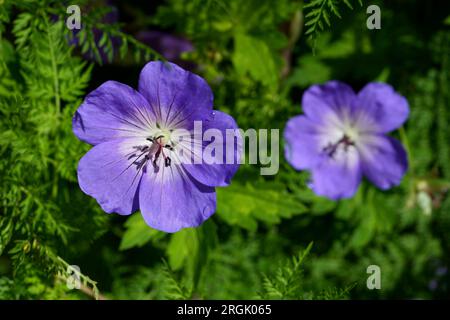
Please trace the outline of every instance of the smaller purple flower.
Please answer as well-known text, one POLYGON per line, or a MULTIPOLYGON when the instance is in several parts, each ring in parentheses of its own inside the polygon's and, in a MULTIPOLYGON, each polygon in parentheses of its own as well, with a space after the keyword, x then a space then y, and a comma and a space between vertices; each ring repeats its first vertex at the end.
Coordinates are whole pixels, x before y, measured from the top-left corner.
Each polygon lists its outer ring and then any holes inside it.
POLYGON ((192 52, 194 48, 193 44, 185 38, 168 33, 154 30, 145 30, 140 32, 136 35, 136 39, 149 46, 156 51, 166 58, 167 60, 175 63, 186 69, 191 70, 195 69, 195 64, 191 62, 186 61, 182 59, 182 53, 192 52))
MULTIPOLYGON (((83 192, 95 198, 105 212, 126 215, 140 210, 147 224, 156 229, 168 232, 176 232, 182 228, 198 226, 215 212, 216 204, 215 187, 228 185, 239 166, 238 162, 239 156, 238 145, 234 144, 234 159, 230 162, 207 163, 202 161, 191 163, 186 159, 190 158, 203 159, 203 151, 210 145, 204 143, 203 136, 206 130, 213 129, 224 136, 227 129, 237 130, 237 124, 231 116, 225 113, 213 110, 213 93, 204 79, 171 63, 150 62, 142 70, 139 80, 138 91, 118 82, 108 81, 89 94, 76 112, 73 119, 73 131, 79 139, 94 146, 80 161, 78 167, 78 182, 83 192), (196 131, 196 126, 200 122, 202 126, 202 132, 196 131)), ((224 139, 221 154, 227 154, 223 150, 227 143, 224 139)))
POLYGON ((357 94, 347 85, 338 81, 331 81, 321 85, 315 85, 306 90, 302 99, 303 114, 288 120, 284 133, 286 143, 285 152, 286 159, 296 170, 311 170, 311 187, 316 194, 335 200, 352 197, 356 192, 363 177, 364 176, 383 191, 399 184, 408 167, 406 152, 400 142, 385 134, 401 126, 408 119, 409 109, 407 100, 393 90, 392 86, 381 83, 369 83, 357 94))

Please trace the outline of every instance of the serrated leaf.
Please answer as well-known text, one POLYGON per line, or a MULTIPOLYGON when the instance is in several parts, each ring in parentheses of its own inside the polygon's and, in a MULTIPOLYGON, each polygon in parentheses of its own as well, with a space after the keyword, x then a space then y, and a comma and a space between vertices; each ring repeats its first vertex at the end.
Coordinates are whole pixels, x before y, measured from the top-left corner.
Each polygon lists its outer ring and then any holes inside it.
POLYGON ((275 224, 280 222, 282 218, 288 218, 306 211, 306 207, 290 194, 278 190, 272 189, 269 182, 261 183, 256 186, 249 184, 243 185, 236 182, 226 188, 217 188, 217 212, 219 216, 231 225, 237 225, 241 227, 252 231, 256 230, 258 221, 263 221, 270 224, 275 224))

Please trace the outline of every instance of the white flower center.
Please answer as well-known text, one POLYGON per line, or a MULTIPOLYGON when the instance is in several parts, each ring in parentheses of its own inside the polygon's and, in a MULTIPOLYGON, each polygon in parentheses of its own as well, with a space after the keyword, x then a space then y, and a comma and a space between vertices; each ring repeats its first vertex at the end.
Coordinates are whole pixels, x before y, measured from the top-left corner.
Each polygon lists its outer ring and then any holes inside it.
POLYGON ((349 166, 355 164, 358 157, 358 146, 361 140, 361 131, 351 117, 345 114, 341 115, 331 114, 325 119, 325 126, 322 131, 320 144, 322 152, 323 152, 332 159, 342 163, 346 162, 349 166))

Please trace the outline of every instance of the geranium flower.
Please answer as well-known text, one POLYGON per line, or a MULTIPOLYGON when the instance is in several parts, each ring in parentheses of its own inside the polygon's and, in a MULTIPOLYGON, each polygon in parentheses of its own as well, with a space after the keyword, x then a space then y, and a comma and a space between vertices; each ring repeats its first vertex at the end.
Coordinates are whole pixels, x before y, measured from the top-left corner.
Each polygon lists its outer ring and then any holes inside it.
POLYGON ((333 199, 347 198, 354 195, 361 181, 364 176, 379 188, 384 190, 399 184, 408 167, 406 153, 399 141, 385 134, 401 126, 409 116, 409 108, 407 100, 402 96, 395 92, 391 86, 381 83, 369 83, 357 94, 346 84, 336 81, 330 81, 323 85, 314 85, 305 92, 302 99, 302 105, 305 115, 299 115, 289 120, 284 131, 284 137, 286 142, 285 155, 287 160, 295 169, 311 171, 311 188, 317 194, 333 199))
POLYGON ((186 161, 188 157, 203 157, 197 151, 203 151, 207 146, 200 135, 194 135, 194 121, 201 121, 203 132, 208 129, 217 129, 225 135, 225 129, 237 129, 236 123, 232 117, 222 112, 213 110, 213 95, 209 86, 202 78, 183 69, 172 63, 149 62, 140 73, 138 91, 118 82, 108 81, 89 94, 74 116, 73 121, 73 131, 78 138, 94 146, 80 161, 78 167, 78 181, 83 192, 95 198, 105 212, 125 215, 140 210, 147 224, 153 228, 168 232, 175 232, 182 228, 198 226, 215 212, 216 204, 215 186, 227 186, 238 168, 238 145, 234 144, 235 158, 232 164, 211 164, 186 161), (188 139, 183 139, 182 132, 188 132, 193 143, 188 139))

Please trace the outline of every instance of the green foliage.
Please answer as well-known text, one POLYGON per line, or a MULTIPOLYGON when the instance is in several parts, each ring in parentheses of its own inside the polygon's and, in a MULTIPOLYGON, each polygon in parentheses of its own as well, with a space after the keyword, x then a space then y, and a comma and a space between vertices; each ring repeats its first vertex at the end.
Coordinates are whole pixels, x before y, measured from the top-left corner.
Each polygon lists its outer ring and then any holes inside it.
MULTIPOLYGON (((55 8, 51 6, 55 1, 28 1, 16 5, 18 10, 25 9, 12 20, 12 35, 6 38, 0 37, 1 63, 0 99, 1 134, 0 151, 2 158, 0 165, 2 202, 1 209, 0 254, 8 250, 14 270, 15 284, 21 283, 21 279, 33 279, 36 289, 13 290, 18 297, 38 297, 44 294, 48 285, 67 274, 66 265, 56 254, 62 246, 71 244, 72 255, 79 251, 85 244, 99 237, 105 229, 105 218, 96 207, 83 207, 87 214, 81 215, 76 205, 84 198, 76 183, 76 165, 80 156, 86 148, 71 133, 71 117, 80 103, 91 76, 92 66, 73 55, 73 49, 67 39, 67 29, 61 19, 55 22, 51 17, 55 8), (51 272, 37 271, 39 266, 51 272), (73 246, 74 242, 78 244, 78 248, 73 246)), ((2 7, 2 17, 8 17, 15 4, 7 2, 6 7, 2 7)), ((82 279, 97 292, 95 283, 83 275, 82 279)), ((11 22, 5 18, 2 22, 11 22)))
POLYGON ((111 23, 103 19, 112 9, 100 0, 76 0, 82 9, 82 29, 76 33, 65 27, 66 3, 56 0, 0 1, 0 299, 254 299, 377 299, 384 298, 419 299, 448 297, 449 274, 442 271, 450 266, 450 197, 449 60, 448 11, 427 2, 413 1, 406 7, 399 1, 377 1, 382 9, 382 30, 367 30, 363 2, 327 0, 301 1, 279 0, 170 0, 160 3, 116 2, 122 20, 111 23), (311 85, 334 79, 345 81, 357 89, 374 80, 388 82, 408 99, 411 111, 408 123, 394 134, 408 150, 410 168, 400 186, 382 192, 365 180, 354 198, 335 202, 317 196, 308 188, 309 174, 292 169, 281 154, 279 173, 272 177, 260 176, 260 166, 242 165, 229 187, 217 188, 217 212, 200 227, 167 234, 148 227, 139 212, 127 217, 104 214, 95 200, 83 193, 77 183, 76 164, 90 147, 76 139, 71 130, 72 116, 86 95, 106 80, 113 79, 134 86, 143 65, 150 59, 164 59, 149 46, 136 40, 135 35, 142 30, 162 30, 185 37, 193 43, 195 50, 183 55, 197 74, 205 78, 214 92, 214 108, 231 114, 242 129, 283 129, 288 119, 301 113, 301 95, 311 85), (382 290, 368 290, 366 268, 374 264, 380 266, 382 273, 382 290), (83 291, 68 289, 66 285, 72 264, 80 266, 83 291), (417 25, 415 18, 420 13, 424 23, 417 25))
POLYGON ((265 275, 264 274, 263 283, 263 290, 260 295, 264 299, 300 299, 302 296, 301 290, 302 276, 302 264, 304 260, 309 254, 313 244, 311 242, 304 251, 300 252, 298 256, 294 256, 291 261, 277 270, 272 279, 265 275))
MULTIPOLYGON (((305 18, 306 20, 305 25, 307 28, 304 35, 309 35, 311 39, 315 39, 319 33, 325 29, 325 24, 329 27, 331 27, 331 19, 333 15, 337 17, 342 19, 339 9, 339 5, 344 4, 350 9, 353 10, 353 6, 349 0, 337 1, 339 0, 313 0, 304 5, 304 9, 308 9, 305 12, 305 18)), ((362 5, 362 0, 358 0, 361 7, 362 5)))
POLYGON ((296 256, 293 256, 291 260, 278 268, 273 276, 263 275, 263 288, 259 294, 262 299, 291 300, 308 299, 333 300, 347 298, 349 291, 355 286, 353 285, 348 286, 344 289, 329 289, 315 293, 305 291, 303 287, 304 270, 303 267, 305 260, 308 256, 313 246, 312 241, 307 247, 296 256))
POLYGON ((208 256, 217 244, 217 234, 215 225, 212 221, 208 221, 198 228, 186 228, 174 234, 169 243, 167 249, 167 254, 169 258, 169 264, 173 270, 177 270, 184 269, 193 291, 196 289, 205 266, 208 260, 208 256))
POLYGON ((297 214, 304 213, 307 209, 289 193, 277 190, 273 184, 268 182, 261 183, 254 185, 248 183, 245 185, 241 185, 236 181, 226 188, 220 188, 217 190, 218 204, 217 212, 222 219, 231 225, 237 225, 254 232, 257 228, 258 220, 264 222, 271 224, 276 224, 280 222, 282 218, 289 218, 297 214))
POLYGON ((266 85, 276 89, 277 83, 277 75, 279 71, 276 66, 276 63, 266 43, 254 37, 239 33, 235 35, 235 46, 233 60, 236 70, 239 70, 243 75, 248 72, 254 79, 261 82, 266 85))
POLYGON ((134 247, 141 247, 151 241, 156 242, 165 236, 165 233, 151 228, 147 225, 140 214, 134 214, 128 219, 124 225, 127 228, 122 237, 119 249, 122 250, 127 250, 134 247))

